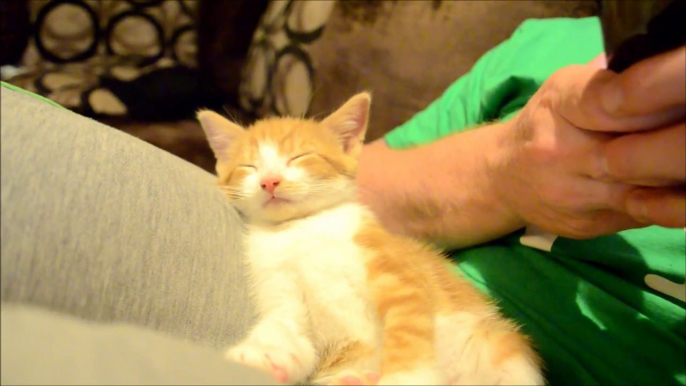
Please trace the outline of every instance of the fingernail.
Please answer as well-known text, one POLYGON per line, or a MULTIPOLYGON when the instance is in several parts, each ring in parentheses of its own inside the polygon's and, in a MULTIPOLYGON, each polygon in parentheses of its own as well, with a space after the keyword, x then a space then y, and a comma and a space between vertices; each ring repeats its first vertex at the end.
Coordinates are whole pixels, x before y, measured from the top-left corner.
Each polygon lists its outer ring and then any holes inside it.
POLYGON ((647 209, 644 203, 640 198, 634 195, 627 198, 627 210, 629 215, 633 217, 637 221, 644 223, 649 223, 649 218, 647 213, 647 209))
POLYGON ((605 53, 602 53, 596 57, 590 62, 588 64, 589 66, 604 69, 608 68, 607 67, 607 58, 605 53))
POLYGON ((616 113, 620 108, 622 101, 622 93, 620 87, 614 84, 609 84, 604 87, 601 96, 601 103, 604 110, 608 113, 616 113))

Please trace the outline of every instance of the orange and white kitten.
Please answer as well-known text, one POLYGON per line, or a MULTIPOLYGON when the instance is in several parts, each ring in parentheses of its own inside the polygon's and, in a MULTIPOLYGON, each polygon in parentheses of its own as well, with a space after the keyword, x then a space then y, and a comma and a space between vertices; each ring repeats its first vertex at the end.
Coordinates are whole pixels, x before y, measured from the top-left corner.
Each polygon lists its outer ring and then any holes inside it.
POLYGON ((218 184, 246 220, 248 230, 246 260, 260 319, 247 337, 227 351, 227 358, 265 370, 283 383, 343 384, 363 380, 368 373, 380 374, 379 384, 388 385, 502 384, 537 385, 544 383, 536 354, 514 324, 499 315, 497 308, 465 280, 450 272, 449 262, 437 251, 418 241, 389 233, 380 226, 372 212, 356 201, 355 172, 367 126, 371 99, 366 92, 353 97, 335 112, 321 121, 291 118, 272 118, 259 121, 246 130, 211 111, 200 111, 198 117, 217 159, 218 184))

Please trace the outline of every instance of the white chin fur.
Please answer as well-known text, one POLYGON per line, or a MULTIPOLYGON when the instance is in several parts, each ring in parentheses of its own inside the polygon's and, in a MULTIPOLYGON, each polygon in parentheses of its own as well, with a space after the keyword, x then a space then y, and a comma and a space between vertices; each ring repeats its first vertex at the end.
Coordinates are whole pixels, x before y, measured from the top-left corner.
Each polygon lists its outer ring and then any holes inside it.
POLYGON ((273 222, 277 223, 307 216, 327 208, 335 206, 355 199, 355 192, 353 182, 345 182, 341 183, 332 183, 331 188, 323 192, 318 192, 316 196, 306 196, 302 198, 295 198, 283 197, 293 201, 264 206, 264 197, 258 192, 247 200, 235 201, 234 204, 240 212, 244 214, 250 222, 273 222))

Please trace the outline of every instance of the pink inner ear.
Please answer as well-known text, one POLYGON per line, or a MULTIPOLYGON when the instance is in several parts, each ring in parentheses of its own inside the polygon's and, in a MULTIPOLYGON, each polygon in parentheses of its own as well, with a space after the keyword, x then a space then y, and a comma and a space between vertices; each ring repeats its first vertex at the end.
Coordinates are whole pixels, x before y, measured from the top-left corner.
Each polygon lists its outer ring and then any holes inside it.
POLYGON ((370 99, 369 95, 365 93, 356 95, 347 102, 323 121, 327 125, 336 133, 345 152, 349 152, 363 142, 365 132, 369 113, 370 99))
POLYGON ((344 151, 347 152, 351 150, 354 146, 355 145, 362 142, 362 140, 356 135, 352 133, 354 132, 350 132, 351 135, 350 135, 345 138, 344 137, 343 143, 344 151))
POLYGON ((244 129, 228 120, 219 114, 208 110, 198 112, 197 118, 206 135, 209 144, 218 160, 224 159, 231 143, 239 136, 243 134, 244 129))
POLYGON ((367 116, 367 110, 363 104, 357 104, 351 112, 347 119, 341 123, 346 127, 342 132, 344 147, 344 151, 348 151, 356 144, 363 141, 361 137, 362 132, 364 129, 365 123, 367 116))

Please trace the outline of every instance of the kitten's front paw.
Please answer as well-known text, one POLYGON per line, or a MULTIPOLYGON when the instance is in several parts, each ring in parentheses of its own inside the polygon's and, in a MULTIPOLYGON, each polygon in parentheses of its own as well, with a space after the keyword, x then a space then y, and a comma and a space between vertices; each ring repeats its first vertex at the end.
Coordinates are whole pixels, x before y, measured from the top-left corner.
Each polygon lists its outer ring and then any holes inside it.
POLYGON ((276 379, 281 382, 290 384, 298 382, 307 376, 302 362, 294 352, 289 352, 278 347, 252 342, 247 342, 231 348, 226 352, 225 357, 230 360, 254 367, 270 374, 276 379))
POLYGON ((389 374, 383 375, 378 382, 378 385, 398 385, 396 386, 405 385, 445 385, 446 381, 437 370, 428 366, 426 367, 421 367, 408 371, 397 372, 389 374))

